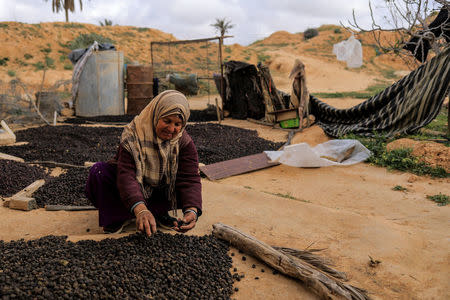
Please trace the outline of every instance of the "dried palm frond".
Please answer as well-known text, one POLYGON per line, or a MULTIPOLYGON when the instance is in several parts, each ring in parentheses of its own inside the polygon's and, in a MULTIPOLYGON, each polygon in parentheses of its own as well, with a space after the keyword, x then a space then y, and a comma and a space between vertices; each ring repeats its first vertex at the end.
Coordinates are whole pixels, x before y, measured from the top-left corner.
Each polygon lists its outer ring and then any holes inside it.
POLYGON ((300 250, 289 248, 283 247, 271 246, 275 249, 292 258, 297 258, 313 266, 319 270, 328 274, 338 279, 346 281, 348 280, 347 275, 343 272, 338 271, 330 267, 334 266, 330 259, 319 256, 313 253, 318 252, 325 249, 318 249, 300 250))

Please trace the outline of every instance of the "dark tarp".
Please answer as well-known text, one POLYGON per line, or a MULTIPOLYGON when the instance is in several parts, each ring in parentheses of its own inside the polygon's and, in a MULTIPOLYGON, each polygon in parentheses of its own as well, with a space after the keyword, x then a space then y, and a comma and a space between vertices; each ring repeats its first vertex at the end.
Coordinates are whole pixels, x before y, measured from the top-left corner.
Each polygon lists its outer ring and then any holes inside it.
POLYGON ((441 53, 380 93, 370 98, 366 101, 348 109, 337 109, 321 101, 313 96, 310 97, 310 112, 314 115, 319 126, 321 126, 328 135, 338 137, 349 133, 353 133, 368 136, 373 136, 377 133, 389 136, 397 134, 410 134, 431 122, 437 115, 449 90, 450 80, 450 46, 446 47, 441 53))
MULTIPOLYGON (((224 101, 224 110, 229 111, 232 118, 241 119, 251 118, 258 120, 265 118, 267 110, 271 111, 283 109, 290 107, 290 96, 277 89, 273 81, 268 67, 259 63, 257 67, 254 65, 238 61, 230 61, 225 63, 224 80, 225 97, 224 101)), ((214 77, 217 89, 220 90, 220 75, 215 75, 214 77)))
MULTIPOLYGON (((68 56, 68 57, 72 63, 73 64, 75 65, 83 56, 88 50, 89 48, 90 47, 83 49, 76 49, 70 52, 68 56)), ((116 50, 115 46, 111 44, 107 43, 99 43, 98 45, 98 49, 99 51, 112 50, 116 50)))

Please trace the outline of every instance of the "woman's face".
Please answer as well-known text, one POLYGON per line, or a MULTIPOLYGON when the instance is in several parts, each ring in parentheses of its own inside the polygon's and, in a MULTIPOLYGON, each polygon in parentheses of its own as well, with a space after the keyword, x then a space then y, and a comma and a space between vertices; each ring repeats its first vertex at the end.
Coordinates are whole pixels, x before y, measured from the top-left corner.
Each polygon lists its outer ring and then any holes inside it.
POLYGON ((156 128, 156 133, 159 138, 166 141, 170 140, 176 136, 180 131, 182 127, 182 120, 176 115, 169 115, 158 120, 158 122, 156 128))

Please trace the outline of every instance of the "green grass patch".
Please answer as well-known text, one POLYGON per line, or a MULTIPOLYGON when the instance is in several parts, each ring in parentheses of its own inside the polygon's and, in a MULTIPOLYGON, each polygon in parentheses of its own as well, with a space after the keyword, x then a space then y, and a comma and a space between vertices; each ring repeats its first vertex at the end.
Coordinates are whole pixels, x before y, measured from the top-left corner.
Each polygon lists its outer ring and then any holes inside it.
POLYGON ((365 137, 352 134, 348 134, 340 138, 354 139, 358 140, 373 153, 373 154, 366 162, 392 170, 400 170, 398 171, 408 172, 422 176, 427 175, 438 178, 446 178, 450 176, 442 167, 433 167, 426 163, 421 161, 416 157, 411 154, 412 149, 396 149, 388 152, 386 149, 386 145, 390 142, 394 140, 394 138, 388 138, 383 135, 377 135, 374 137, 365 137))
POLYGON ((227 53, 231 53, 232 51, 233 50, 229 47, 225 47, 224 51, 227 53))
POLYGON ((444 133, 446 133, 447 129, 448 119, 447 121, 448 115, 448 108, 447 108, 443 106, 442 107, 439 113, 434 120, 429 123, 425 128, 430 130, 437 131, 444 133))
POLYGON ((20 59, 16 58, 14 62, 19 65, 22 66, 28 66, 28 63, 25 62, 20 59))
POLYGON ((114 45, 115 41, 111 39, 95 33, 91 33, 89 34, 79 34, 77 38, 76 38, 72 41, 68 42, 66 46, 70 49, 73 50, 82 48, 86 48, 92 45, 93 42, 96 41, 99 43, 109 43, 114 45))
POLYGON ((16 76, 16 72, 12 70, 8 70, 7 73, 10 77, 15 77, 16 76))
POLYGON ((35 67, 35 71, 43 70, 45 67, 44 63, 41 61, 36 62, 38 63, 31 64, 35 67))
POLYGON ((64 70, 73 70, 73 65, 70 63, 68 63, 64 65, 64 70))
POLYGON ((59 60, 60 62, 64 62, 67 58, 68 57, 64 54, 63 54, 59 56, 59 60))
POLYGON ((26 60, 33 58, 33 55, 26 53, 25 52, 24 57, 26 60))
POLYGON ((8 61, 9 61, 9 57, 2 57, 4 58, 0 58, 0 66, 6 66, 8 61))
POLYGON ((82 24, 72 23, 66 23, 64 24, 54 24, 54 27, 73 28, 84 28, 86 27, 82 24))
POLYGON ((320 33, 321 31, 336 30, 336 29, 340 30, 340 27, 336 25, 322 25, 317 29, 320 33))
POLYGON ((427 195, 427 199, 431 200, 437 203, 439 207, 440 206, 444 206, 450 203, 450 196, 443 194, 440 193, 436 195, 427 195))
POLYGON ((261 53, 257 55, 258 62, 263 62, 263 63, 271 58, 271 56, 269 55, 263 54, 265 53, 261 53))
POLYGON ((55 67, 54 63, 54 59, 50 58, 52 57, 46 56, 44 62, 45 60, 45 65, 49 68, 54 69, 55 67))
POLYGON ((0 28, 8 28, 8 24, 4 23, 0 23, 0 28))
POLYGON ((285 47, 289 45, 289 43, 278 43, 274 44, 271 44, 265 45, 271 47, 275 47, 280 48, 285 47))
POLYGON ((289 193, 285 194, 279 193, 275 193, 264 191, 263 192, 265 193, 276 196, 288 199, 296 200, 300 200, 295 197, 294 197, 289 193))
POLYGON ((380 83, 370 86, 364 91, 339 92, 325 93, 314 93, 315 96, 319 98, 345 98, 343 97, 362 99, 367 99, 377 94, 382 91, 390 85, 386 83, 380 83))
POLYGON ((392 190, 397 191, 408 191, 408 189, 400 185, 397 185, 393 187, 392 190))
POLYGON ((385 77, 387 79, 396 79, 397 77, 397 75, 395 75, 395 70, 393 69, 383 69, 380 71, 384 78, 385 77))
POLYGON ((149 28, 142 27, 138 27, 136 28, 132 28, 135 30, 139 32, 144 32, 149 31, 149 28))

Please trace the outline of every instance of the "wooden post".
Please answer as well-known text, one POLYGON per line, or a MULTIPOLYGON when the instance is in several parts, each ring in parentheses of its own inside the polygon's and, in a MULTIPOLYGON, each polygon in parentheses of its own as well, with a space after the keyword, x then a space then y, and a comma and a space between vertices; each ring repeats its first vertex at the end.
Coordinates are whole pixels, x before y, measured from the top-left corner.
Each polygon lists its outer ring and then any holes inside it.
POLYGON ((45 207, 46 211, 80 211, 97 210, 97 208, 93 206, 80 206, 62 205, 46 205, 45 207))
POLYGON ((24 159, 14 156, 3 153, 0 153, 0 159, 12 160, 15 161, 24 163, 25 162, 24 159))
MULTIPOLYGON (((222 51, 223 35, 219 38, 219 61, 221 74, 220 81, 220 89, 221 103, 221 107, 222 115, 223 113, 223 109, 225 94, 224 96, 224 91, 223 72, 223 64, 222 51)), ((223 115, 220 117, 223 118, 223 115)))
POLYGON ((221 124, 221 118, 222 120, 221 116, 220 111, 218 104, 218 100, 217 97, 215 98, 216 110, 217 116, 219 124, 221 124))
POLYGON ((151 60, 152 72, 154 69, 154 65, 153 50, 153 42, 151 42, 151 60))
POLYGON ((363 290, 344 283, 331 276, 321 272, 317 269, 299 259, 294 259, 287 255, 277 250, 263 242, 230 226, 219 223, 213 224, 213 235, 218 238, 227 241, 233 246, 262 261, 271 267, 291 277, 298 279, 308 287, 312 289, 321 299, 332 299, 337 295, 349 300, 356 299, 369 299, 363 290))

